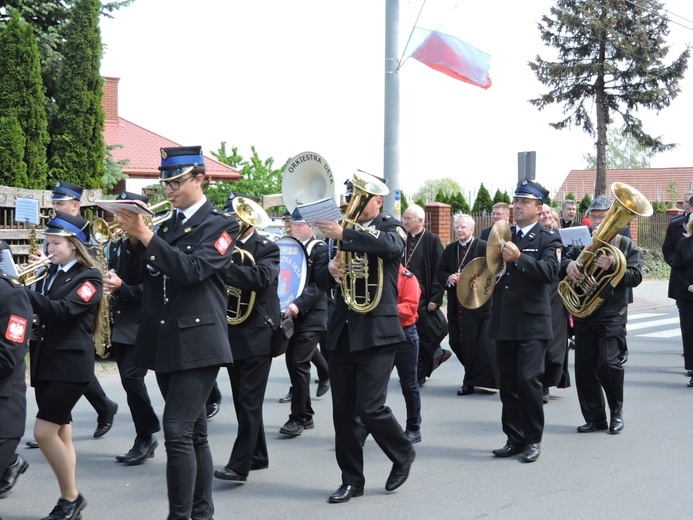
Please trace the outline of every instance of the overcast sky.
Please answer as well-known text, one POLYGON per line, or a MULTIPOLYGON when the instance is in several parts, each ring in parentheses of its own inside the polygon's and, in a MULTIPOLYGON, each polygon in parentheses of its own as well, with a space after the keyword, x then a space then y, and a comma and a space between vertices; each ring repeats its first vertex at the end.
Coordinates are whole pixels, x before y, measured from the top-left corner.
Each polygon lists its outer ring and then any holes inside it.
MULTIPOLYGON (((119 110, 121 117, 184 145, 201 144, 207 155, 225 141, 247 159, 254 144, 261 158, 273 157, 277 167, 299 152, 314 151, 326 158, 339 182, 358 168, 382 176, 383 162, 385 1, 370 0, 335 1, 317 0, 196 0, 136 0, 133 5, 116 12, 113 20, 101 20, 102 36, 106 49, 101 74, 120 78, 119 110)), ((557 131, 548 125, 562 116, 558 107, 539 112, 526 101, 545 92, 526 64, 537 55, 552 56, 541 43, 536 23, 554 2, 550 0, 509 1, 505 0, 464 1, 428 0, 419 23, 434 28, 440 22, 464 41, 490 54, 492 86, 488 91, 457 81, 409 59, 400 70, 400 165, 403 192, 411 195, 425 179, 451 177, 459 182, 466 196, 474 195, 481 181, 490 191, 511 189, 517 181, 517 152, 537 151, 537 180, 555 191, 571 169, 584 168, 583 154, 594 153, 593 140, 580 129, 557 131)), ((689 70, 679 97, 660 114, 642 113, 646 130, 680 146, 655 158, 654 167, 692 166, 693 134, 687 124, 693 111, 693 81, 689 70)), ((403 50, 422 0, 400 1, 400 46, 403 50)), ((693 40, 693 22, 674 18, 688 28, 671 23, 672 60, 693 40)), ((665 6, 673 13, 693 20, 693 1, 671 0, 665 6)))

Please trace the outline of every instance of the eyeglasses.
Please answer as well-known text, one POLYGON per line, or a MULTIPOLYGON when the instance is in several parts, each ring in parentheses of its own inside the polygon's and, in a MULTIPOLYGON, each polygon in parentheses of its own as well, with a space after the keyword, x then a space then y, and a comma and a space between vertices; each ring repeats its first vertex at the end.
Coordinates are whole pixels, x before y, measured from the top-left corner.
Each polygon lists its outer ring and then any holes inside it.
POLYGON ((403 222, 408 221, 417 220, 421 220, 420 218, 416 217, 403 216, 402 219, 403 222))
POLYGON ((160 186, 164 189, 169 188, 174 191, 178 191, 182 184, 196 176, 190 176, 185 179, 181 180, 177 180, 167 181, 163 180, 159 181, 160 186))

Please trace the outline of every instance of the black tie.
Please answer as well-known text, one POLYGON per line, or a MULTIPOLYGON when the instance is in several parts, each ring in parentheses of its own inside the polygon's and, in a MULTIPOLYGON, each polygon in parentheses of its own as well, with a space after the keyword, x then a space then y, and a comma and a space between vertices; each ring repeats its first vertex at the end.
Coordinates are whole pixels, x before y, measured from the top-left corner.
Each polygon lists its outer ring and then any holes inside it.
POLYGON ((174 226, 174 231, 176 231, 182 226, 183 222, 184 219, 185 221, 185 214, 181 211, 177 211, 177 215, 176 222, 174 226))
POLYGON ((517 234, 518 239, 521 239, 523 236, 523 231, 520 229, 517 234))
POLYGON ((58 281, 62 279, 64 277, 65 271, 62 269, 58 269, 57 273, 52 277, 52 281, 50 283, 49 287, 46 292, 51 292, 55 289, 57 288, 58 281))

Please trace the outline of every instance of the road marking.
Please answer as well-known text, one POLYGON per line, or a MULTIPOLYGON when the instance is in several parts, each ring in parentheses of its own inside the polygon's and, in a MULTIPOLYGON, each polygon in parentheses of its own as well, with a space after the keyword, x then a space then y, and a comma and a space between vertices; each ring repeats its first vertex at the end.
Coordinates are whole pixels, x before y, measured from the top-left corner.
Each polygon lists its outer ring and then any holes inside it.
POLYGON ((662 313, 639 313, 637 314, 630 314, 628 318, 629 322, 633 320, 639 320, 666 315, 662 313))
POLYGON ((629 332, 635 330, 646 328, 650 328, 658 326, 670 325, 675 324, 679 324, 679 318, 666 318, 668 319, 663 319, 644 322, 645 323, 628 324, 627 329, 629 332))
POLYGON ((635 336, 637 337, 661 338, 666 339, 681 336, 681 329, 670 329, 668 330, 644 334, 639 334, 635 336))

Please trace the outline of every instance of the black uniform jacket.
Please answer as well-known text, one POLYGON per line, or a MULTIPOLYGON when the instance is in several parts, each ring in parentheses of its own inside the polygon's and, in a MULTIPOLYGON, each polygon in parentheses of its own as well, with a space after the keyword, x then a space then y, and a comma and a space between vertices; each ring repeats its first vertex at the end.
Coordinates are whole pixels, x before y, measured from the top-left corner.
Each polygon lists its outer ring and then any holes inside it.
MULTIPOLYGON (((629 291, 640 284, 642 280, 642 274, 639 251, 636 245, 628 237, 618 235, 610 242, 622 252, 626 260, 626 268, 624 276, 614 289, 609 283, 598 297, 604 299, 599 307, 591 314, 585 318, 574 317, 575 320, 587 320, 591 322, 607 321, 611 323, 627 323, 627 309, 629 298, 629 291)), ((567 271, 567 267, 572 260, 576 260, 583 248, 573 248, 569 249, 566 256, 562 259, 559 277, 564 277, 567 271)), ((616 269, 616 264, 611 265, 610 274, 616 269)))
POLYGON ((25 290, 17 281, 12 279, 0 270, 0 339, 0 439, 19 438, 24 435, 26 418, 26 405, 25 358, 33 314, 32 308, 25 290))
MULTIPOLYGON (((674 258, 678 243, 684 238, 688 219, 688 215, 681 215, 672 218, 667 229, 662 248, 663 255, 666 263, 673 267, 674 258)), ((668 298, 677 299, 677 292, 676 283, 674 279, 672 270, 669 281, 668 290, 668 298)))
POLYGON ((537 222, 526 235, 518 240, 515 226, 511 226, 513 240, 521 251, 521 255, 517 264, 510 262, 506 264, 505 273, 498 280, 494 291, 491 324, 491 338, 500 341, 519 341, 529 339, 549 339, 553 337, 551 318, 550 284, 557 275, 559 265, 556 250, 561 248, 561 242, 558 232, 544 228, 537 222))
MULTIPOLYGON (((110 300, 112 320, 113 318, 111 340, 112 342, 127 345, 135 344, 141 318, 141 308, 143 284, 129 285, 123 282, 119 290, 112 294, 110 300)), ((118 274, 123 246, 123 240, 110 244, 108 268, 118 274)))
MULTIPOLYGON (((425 252, 423 259, 424 261, 424 272, 414 272, 419 282, 422 293, 421 296, 421 302, 427 305, 430 301, 442 305, 445 285, 438 282, 438 271, 444 249, 439 237, 433 233, 426 231, 420 239, 421 243, 416 246, 425 252)), ((412 235, 407 235, 408 239, 412 235)))
POLYGON ((305 244, 306 249, 309 253, 308 258, 309 267, 308 272, 308 279, 301 294, 292 302, 297 306, 299 313, 294 319, 295 333, 308 331, 323 332, 327 331, 327 293, 316 285, 315 278, 315 269, 316 259, 324 254, 327 249, 326 243, 313 237, 305 244))
POLYGON ((239 229, 237 221, 229 215, 215 209, 210 201, 206 200, 203 206, 189 219, 175 230, 172 220, 163 222, 146 248, 139 241, 135 247, 129 239, 125 244, 121 257, 121 271, 124 282, 131 285, 143 283, 142 316, 136 342, 136 361, 138 365, 162 373, 230 363, 232 359, 228 338, 226 317, 227 297, 225 279, 226 271, 231 263, 232 252, 239 229))
POLYGON ((84 267, 75 263, 67 272, 55 280, 45 294, 40 294, 58 268, 53 264, 49 275, 37 284, 36 291, 27 291, 34 313, 38 315, 40 325, 37 332, 37 340, 30 345, 30 368, 32 385, 37 381, 89 382, 94 379, 94 349, 93 334, 103 287, 102 276, 98 269, 84 267))
POLYGON ((280 321, 280 312, 278 294, 278 278, 280 267, 280 254, 279 247, 273 242, 255 231, 244 243, 239 242, 235 245, 251 254, 255 262, 255 266, 232 263, 229 267, 226 274, 226 281, 227 285, 241 289, 245 297, 252 291, 256 292, 253 309, 249 317, 241 324, 228 326, 228 335, 234 359, 238 360, 258 356, 270 356, 274 331, 257 308, 262 308, 271 320, 278 325, 280 321))
POLYGON ((688 288, 693 282, 693 237, 686 237, 679 241, 675 253, 672 266, 671 277, 675 291, 674 298, 689 301, 693 301, 693 293, 689 292, 688 288))
MULTIPOLYGON (((369 230, 344 229, 341 250, 345 252, 367 253, 369 272, 369 283, 376 283, 378 258, 383 258, 383 284, 381 300, 374 310, 365 314, 357 313, 349 308, 341 295, 336 296, 335 312, 328 327, 327 342, 327 350, 335 350, 337 342, 343 328, 348 325, 351 351, 363 350, 405 341, 405 337, 400 324, 397 306, 397 286, 400 260, 404 250, 404 231, 400 222, 390 217, 379 214, 372 222, 369 230)), ((328 271, 328 254, 326 250, 317 260, 316 279, 318 286, 325 290, 335 287, 336 283, 328 271)))

